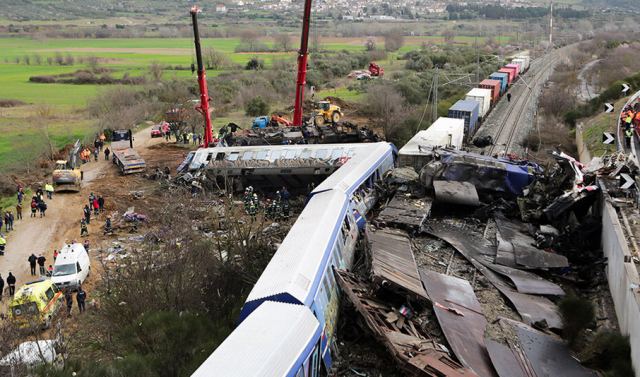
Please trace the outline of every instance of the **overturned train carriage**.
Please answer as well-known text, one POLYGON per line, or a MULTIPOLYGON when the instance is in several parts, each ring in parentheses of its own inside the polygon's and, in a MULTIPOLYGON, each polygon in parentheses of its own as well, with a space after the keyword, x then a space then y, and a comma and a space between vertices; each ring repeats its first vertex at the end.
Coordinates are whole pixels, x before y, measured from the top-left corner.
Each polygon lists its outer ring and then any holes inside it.
POLYGON ((302 189, 309 191, 347 162, 360 150, 375 149, 375 144, 328 144, 322 145, 253 146, 249 147, 226 147, 206 148, 190 153, 177 170, 195 172, 201 170, 211 179, 216 181, 219 187, 227 187, 239 192, 246 186, 256 186, 265 189, 278 189, 283 186, 302 189))

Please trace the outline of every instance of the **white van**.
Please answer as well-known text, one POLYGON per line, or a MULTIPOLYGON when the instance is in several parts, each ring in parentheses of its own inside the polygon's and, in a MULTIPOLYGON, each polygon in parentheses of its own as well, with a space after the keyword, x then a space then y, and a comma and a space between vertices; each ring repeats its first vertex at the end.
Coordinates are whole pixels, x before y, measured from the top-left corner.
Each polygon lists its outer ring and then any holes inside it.
POLYGON ((70 244, 66 245, 60 250, 54 265, 51 280, 60 290, 67 289, 77 289, 84 281, 88 275, 90 270, 90 259, 83 245, 79 243, 70 244))

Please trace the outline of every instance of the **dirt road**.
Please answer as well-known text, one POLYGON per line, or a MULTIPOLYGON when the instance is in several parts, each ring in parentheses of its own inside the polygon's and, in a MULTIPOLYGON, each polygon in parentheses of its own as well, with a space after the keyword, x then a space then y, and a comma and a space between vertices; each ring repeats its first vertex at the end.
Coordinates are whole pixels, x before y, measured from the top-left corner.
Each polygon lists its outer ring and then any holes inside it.
MULTIPOLYGON (((53 264, 53 250, 61 248, 65 242, 80 240, 80 220, 83 214, 82 209, 88 202, 89 193, 101 194, 100 189, 94 182, 108 175, 114 177, 118 176, 115 166, 109 161, 105 160, 102 154, 98 162, 92 161, 82 166, 84 177, 81 193, 60 193, 54 195, 52 200, 46 200, 48 207, 45 217, 30 218, 30 208, 25 207, 23 211, 23 220, 15 222, 14 231, 8 233, 6 254, 0 258, 0 273, 4 280, 10 271, 17 277, 17 288, 29 281, 36 280, 40 276, 31 276, 27 259, 32 252, 36 255, 43 254, 47 259, 46 265, 53 264)), ((163 139, 151 139, 149 129, 144 129, 134 134, 135 140, 134 145, 136 149, 143 154, 150 147, 163 141, 163 139)), ((90 234, 95 235, 99 233, 99 229, 104 223, 106 215, 99 215, 96 219, 92 219, 89 229, 90 234)), ((26 203, 30 203, 30 198, 25 198, 26 203)), ((110 197, 104 197, 108 204, 110 197)), ((9 300, 3 300, 5 305, 9 300)), ((126 176, 119 179, 127 179, 126 176)))

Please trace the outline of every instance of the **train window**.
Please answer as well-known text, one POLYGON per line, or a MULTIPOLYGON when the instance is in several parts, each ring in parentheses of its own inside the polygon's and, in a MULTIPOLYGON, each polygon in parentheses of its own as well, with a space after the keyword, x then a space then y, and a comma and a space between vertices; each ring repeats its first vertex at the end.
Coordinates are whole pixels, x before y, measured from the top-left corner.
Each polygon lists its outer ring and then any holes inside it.
POLYGON ((311 370, 311 377, 318 377, 319 375, 320 363, 320 344, 318 341, 318 343, 315 347, 313 352, 311 370))
MULTIPOLYGON (((328 278, 325 274, 325 278, 323 279, 323 283, 324 289, 326 293, 327 299, 327 303, 330 301, 332 293, 331 287, 329 285, 328 278)), ((329 269, 331 268, 329 265, 329 269)))
POLYGON ((288 159, 294 159, 296 156, 296 151, 294 150, 287 150, 286 153, 285 158, 288 159))
POLYGON ((254 151, 248 151, 244 153, 242 157, 242 160, 249 160, 253 158, 254 151))
POLYGON ((319 159, 323 159, 327 158, 328 152, 328 150, 326 149, 321 149, 315 152, 315 158, 319 159))
POLYGON ((237 160, 239 156, 239 152, 232 152, 228 155, 227 160, 230 161, 235 161, 237 160))
POLYGON ((273 162, 281 157, 281 151, 279 150, 274 150, 270 152, 272 153, 271 154, 270 158, 273 162))
MULTIPOLYGON (((223 152, 219 152, 221 153, 217 153, 215 160, 218 161, 223 161, 225 157, 226 154, 223 152)), ((209 155, 209 157, 208 160, 210 157, 209 155)))
POLYGON ((304 374, 304 369, 302 365, 298 370, 295 376, 296 377, 305 377, 304 374))
POLYGON ((305 159, 310 157, 311 155, 311 150, 307 149, 306 149, 304 150, 303 150, 300 156, 300 157, 305 159))
POLYGON ((347 231, 351 230, 351 228, 348 220, 348 216, 345 216, 344 223, 343 221, 343 226, 345 227, 347 231))
POLYGON ((268 151, 261 150, 256 153, 256 155, 255 159, 260 160, 266 159, 268 154, 268 151))
POLYGON ((337 149, 333 150, 331 155, 331 159, 337 159, 341 157, 342 155, 342 149, 337 149))

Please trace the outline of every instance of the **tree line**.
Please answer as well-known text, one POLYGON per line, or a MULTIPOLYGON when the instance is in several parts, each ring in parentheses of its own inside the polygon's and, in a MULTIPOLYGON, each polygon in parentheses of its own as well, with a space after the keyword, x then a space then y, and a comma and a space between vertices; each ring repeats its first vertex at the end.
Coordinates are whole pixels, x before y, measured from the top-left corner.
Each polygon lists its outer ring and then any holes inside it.
MULTIPOLYGON (((507 7, 499 5, 465 5, 449 4, 446 8, 449 15, 448 18, 453 20, 464 19, 472 19, 482 17, 489 19, 517 19, 540 18, 548 15, 550 10, 548 7, 507 7)), ((554 16, 562 18, 586 18, 592 14, 588 11, 581 11, 570 8, 558 8, 554 10, 554 16)))

